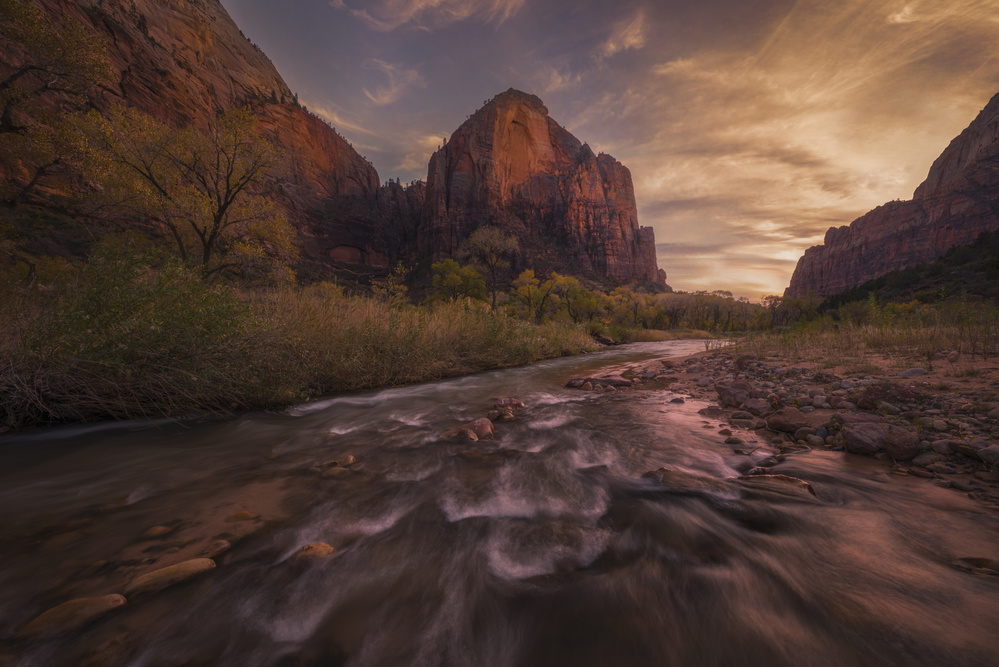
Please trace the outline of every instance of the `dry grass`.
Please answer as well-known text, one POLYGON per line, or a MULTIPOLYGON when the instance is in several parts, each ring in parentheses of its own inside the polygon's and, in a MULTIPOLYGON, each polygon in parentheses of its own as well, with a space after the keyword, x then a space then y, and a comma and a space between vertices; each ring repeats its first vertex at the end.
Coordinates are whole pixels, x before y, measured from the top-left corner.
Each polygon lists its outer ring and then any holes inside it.
MULTIPOLYGON (((901 305, 890 304, 882 308, 870 306, 873 311, 866 314, 862 323, 845 321, 837 323, 824 319, 787 331, 756 334, 738 342, 740 351, 758 356, 772 356, 792 362, 813 361, 836 365, 855 366, 857 371, 864 371, 872 357, 883 357, 888 365, 897 368, 921 363, 930 365, 939 359, 940 352, 955 351, 971 359, 988 359, 999 355, 999 308, 989 304, 944 304, 939 306, 901 305)), ((866 370, 879 371, 880 366, 866 370)))
POLYGON ((133 262, 117 259, 93 261, 77 283, 55 298, 14 290, 2 301, 11 315, 0 322, 0 427, 191 414, 197 412, 218 413, 281 406, 320 395, 421 382, 591 350, 597 347, 583 328, 555 324, 537 325, 492 314, 478 304, 447 303, 426 307, 391 304, 371 298, 349 297, 330 284, 236 295, 231 289, 209 286, 176 265, 151 271, 141 257, 133 262))

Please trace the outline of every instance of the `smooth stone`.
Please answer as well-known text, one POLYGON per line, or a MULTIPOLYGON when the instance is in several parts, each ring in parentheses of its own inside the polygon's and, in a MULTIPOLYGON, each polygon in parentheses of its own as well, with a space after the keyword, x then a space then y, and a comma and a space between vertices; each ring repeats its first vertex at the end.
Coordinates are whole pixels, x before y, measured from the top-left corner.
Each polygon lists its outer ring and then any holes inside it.
POLYGON ((246 511, 241 511, 225 519, 226 523, 227 522, 252 521, 258 519, 260 516, 246 511))
POLYGON ((940 460, 940 455, 935 452, 923 452, 912 458, 912 463, 922 467, 926 467, 940 460))
POLYGON ((979 458, 984 462, 995 467, 999 467, 999 445, 992 445, 978 451, 979 458))
POLYGON ((825 439, 817 435, 806 435, 805 440, 810 446, 815 447, 822 447, 825 443, 825 439))
POLYGON ((215 568, 217 564, 210 558, 197 558, 151 572, 139 577, 126 587, 125 594, 129 597, 136 595, 157 592, 166 588, 186 581, 201 573, 215 568))
POLYGON ((888 430, 887 425, 871 422, 847 423, 842 430, 844 448, 851 453, 869 455, 874 454, 882 450, 884 446, 885 436, 888 430))
POLYGON ((931 442, 930 446, 931 450, 939 454, 946 455, 951 453, 950 440, 944 439, 940 439, 931 442))
POLYGON ((23 638, 62 633, 78 628, 115 609, 126 604, 126 598, 119 594, 112 594, 104 596, 74 599, 61 604, 44 612, 33 620, 17 635, 23 638))
POLYGON ((291 558, 295 560, 318 560, 331 555, 336 552, 335 548, 328 544, 323 542, 317 542, 305 546, 295 552, 291 558))
POLYGON ((210 544, 202 551, 202 555, 207 558, 213 559, 231 549, 232 546, 230 542, 226 540, 221 539, 215 541, 210 544))
POLYGON ((897 427, 890 427, 884 438, 884 446, 886 451, 894 460, 907 460, 911 459, 920 453, 919 437, 916 433, 897 427))
POLYGON ((942 420, 934 420, 932 423, 932 427, 935 431, 940 432, 945 432, 948 430, 948 426, 946 422, 942 420))
POLYGON ((915 367, 903 371, 899 373, 898 377, 906 378, 917 377, 921 376, 926 374, 926 370, 920 367, 915 367))
POLYGON ((735 436, 731 436, 725 439, 725 444, 731 445, 735 445, 744 444, 744 440, 735 436))

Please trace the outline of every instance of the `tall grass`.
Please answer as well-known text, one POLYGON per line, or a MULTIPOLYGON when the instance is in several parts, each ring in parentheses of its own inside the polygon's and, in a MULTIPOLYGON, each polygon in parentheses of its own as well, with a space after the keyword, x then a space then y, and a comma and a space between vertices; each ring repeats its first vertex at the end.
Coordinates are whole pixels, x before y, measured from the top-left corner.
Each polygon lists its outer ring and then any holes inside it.
POLYGON ((524 363, 596 348, 584 328, 553 324, 538 326, 491 313, 476 305, 445 303, 427 307, 391 304, 371 298, 349 296, 333 285, 321 284, 304 289, 286 288, 240 294, 227 287, 207 284, 178 264, 117 249, 101 250, 60 293, 48 296, 8 287, 0 311, 7 316, 0 324, 0 426, 16 427, 43 424, 231 411, 281 406, 319 395, 412 383, 524 363))
POLYGON ((851 304, 852 308, 840 310, 848 316, 837 323, 827 317, 807 323, 802 323, 788 330, 754 334, 738 343, 741 352, 761 356, 774 356, 791 361, 828 359, 859 360, 870 354, 887 356, 897 367, 920 362, 931 362, 938 352, 958 350, 968 359, 999 357, 999 306, 985 302, 971 303, 951 302, 937 305, 907 304, 851 304))

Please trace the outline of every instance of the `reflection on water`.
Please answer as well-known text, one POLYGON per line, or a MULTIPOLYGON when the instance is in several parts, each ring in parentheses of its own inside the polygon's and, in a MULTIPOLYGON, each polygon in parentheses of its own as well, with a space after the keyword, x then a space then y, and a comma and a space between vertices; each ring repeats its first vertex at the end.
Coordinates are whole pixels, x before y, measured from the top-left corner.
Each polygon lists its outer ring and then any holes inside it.
POLYGON ((738 471, 769 455, 765 450, 737 455, 697 413, 700 403, 670 404, 666 392, 581 392, 561 388, 567 378, 629 361, 697 352, 699 342, 649 344, 454 380, 317 402, 280 414, 249 415, 233 421, 188 427, 161 423, 102 429, 50 431, 0 440, 0 588, 0 636, 11 636, 42 610, 69 599, 118 592, 138 574, 198 556, 206 544, 222 537, 235 545, 215 570, 187 584, 136 600, 79 633, 48 642, 0 644, 0 656, 31 665, 322 665, 999 665, 999 579, 954 566, 959 557, 999 558, 999 523, 958 494, 920 480, 885 476, 880 463, 839 453, 811 452, 791 456, 774 471, 810 481, 815 496, 787 484, 737 482, 738 471), (495 441, 436 442, 440 431, 484 415, 496 397, 518 397, 530 406, 517 421, 497 423, 495 441), (301 546, 322 541, 339 549, 331 558, 304 562, 291 557, 301 546), (345 475, 323 475, 323 463, 357 457, 345 475), (662 480, 644 474, 664 466, 673 471, 662 480), (142 537, 154 525, 170 532, 159 538, 142 537))

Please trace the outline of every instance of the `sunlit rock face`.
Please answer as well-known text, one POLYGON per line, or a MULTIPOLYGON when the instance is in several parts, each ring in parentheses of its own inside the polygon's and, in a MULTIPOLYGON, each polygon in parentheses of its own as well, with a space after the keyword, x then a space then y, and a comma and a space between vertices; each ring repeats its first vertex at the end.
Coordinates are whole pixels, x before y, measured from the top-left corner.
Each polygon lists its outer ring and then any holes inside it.
POLYGON ((453 255, 473 230, 482 225, 497 225, 520 237, 522 253, 529 254, 531 263, 541 261, 556 269, 618 281, 643 280, 662 284, 666 280, 657 267, 653 229, 639 227, 631 171, 608 154, 597 155, 552 119, 540 98, 511 89, 497 96, 472 115, 430 159, 426 188, 426 201, 419 237, 419 253, 435 260, 453 255))
POLYGON ((833 295, 894 270, 936 259, 953 246, 971 244, 981 232, 999 229, 999 94, 997 94, 967 129, 954 139, 933 164, 926 179, 916 190, 912 200, 891 202, 877 208, 846 226, 829 229, 822 245, 809 248, 798 262, 785 296, 800 297, 813 290, 822 295, 833 295))
POLYGON ((294 95, 266 55, 245 37, 218 0, 136 0, 132 2, 102 1, 37 0, 38 5, 56 22, 69 15, 105 36, 112 62, 119 73, 118 85, 104 93, 104 106, 120 100, 174 126, 205 126, 214 113, 233 106, 249 105, 259 119, 259 128, 272 140, 282 160, 281 172, 270 188, 298 229, 305 255, 322 259, 331 257, 339 245, 355 249, 357 257, 370 258, 375 266, 385 263, 403 253, 397 220, 388 225, 379 213, 380 181, 376 170, 323 120, 294 104, 294 95), (337 207, 330 203, 349 199, 350 207, 337 207))

